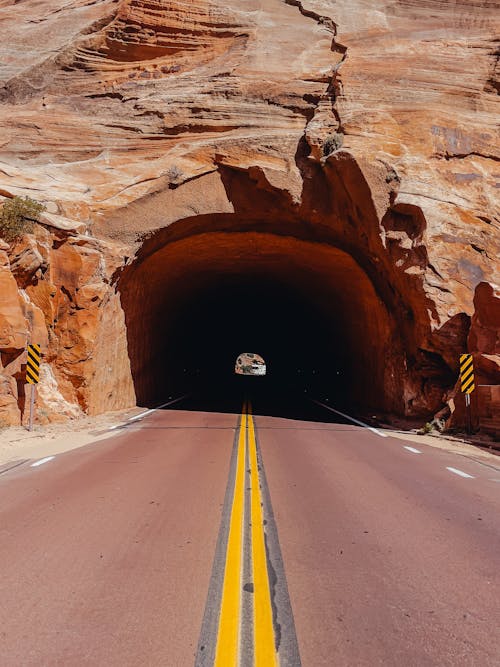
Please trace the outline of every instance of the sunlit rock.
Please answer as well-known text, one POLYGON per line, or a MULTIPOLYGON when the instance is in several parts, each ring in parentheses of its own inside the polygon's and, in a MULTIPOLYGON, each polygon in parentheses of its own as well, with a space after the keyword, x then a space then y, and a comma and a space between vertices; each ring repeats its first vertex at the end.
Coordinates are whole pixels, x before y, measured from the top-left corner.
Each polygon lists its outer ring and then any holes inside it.
MULTIPOLYGON (((493 3, 394 2, 336 0, 193 2, 127 0, 63 3, 27 1, 2 6, 3 39, 0 48, 0 196, 27 195, 48 204, 34 235, 0 251, 0 353, 21 355, 28 339, 40 338, 57 390, 66 402, 93 414, 155 397, 154 371, 162 341, 144 324, 156 320, 152 308, 175 302, 181 285, 189 292, 195 282, 236 270, 228 264, 242 256, 241 271, 251 271, 243 248, 256 243, 260 271, 306 293, 330 323, 335 312, 344 318, 343 333, 356 360, 350 371, 369 372, 373 380, 351 396, 353 403, 408 415, 431 415, 444 406, 457 381, 458 355, 466 349, 478 355, 478 369, 491 378, 498 354, 485 344, 498 324, 484 325, 486 314, 476 285, 497 283, 500 251, 498 177, 498 80, 495 51, 498 16, 493 3), (329 299, 320 296, 320 287, 329 290, 329 299)), ((4 362, 2 391, 17 420, 23 408, 22 398, 10 384, 22 385, 22 368, 4 362)), ((54 409, 47 399, 47 420, 54 409)))

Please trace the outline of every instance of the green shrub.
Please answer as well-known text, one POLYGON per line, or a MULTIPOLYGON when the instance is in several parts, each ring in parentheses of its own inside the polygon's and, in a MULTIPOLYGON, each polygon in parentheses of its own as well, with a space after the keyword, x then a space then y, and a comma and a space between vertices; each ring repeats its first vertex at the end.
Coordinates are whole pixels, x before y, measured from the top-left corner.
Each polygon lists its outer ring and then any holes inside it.
POLYGON ((422 428, 416 432, 420 435, 426 435, 431 433, 435 430, 433 425, 431 422, 427 422, 422 428))
POLYGON ((0 236, 10 242, 20 238, 23 234, 33 232, 33 223, 39 220, 40 214, 45 210, 45 206, 28 197, 15 197, 5 201, 0 211, 0 236))
POLYGON ((334 134, 328 135, 323 143, 323 155, 327 156, 341 148, 343 144, 344 136, 341 132, 335 132, 334 134))

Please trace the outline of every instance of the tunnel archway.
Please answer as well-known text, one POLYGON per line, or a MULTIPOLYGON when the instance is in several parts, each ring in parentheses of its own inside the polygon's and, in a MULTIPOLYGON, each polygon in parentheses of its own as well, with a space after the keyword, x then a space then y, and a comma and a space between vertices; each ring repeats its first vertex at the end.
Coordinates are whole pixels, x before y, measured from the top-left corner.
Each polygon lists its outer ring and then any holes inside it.
POLYGON ((209 387, 211 392, 234 391, 234 360, 242 349, 257 349, 269 365, 267 377, 258 380, 276 389, 293 387, 320 396, 329 395, 340 404, 358 409, 369 406, 387 410, 396 409, 398 399, 394 369, 387 359, 386 349, 400 349, 397 327, 376 288, 366 273, 350 254, 331 244, 260 231, 207 231, 198 229, 191 235, 152 245, 152 250, 141 255, 121 278, 119 286, 127 323, 129 354, 137 398, 140 404, 153 405, 174 394, 209 387))

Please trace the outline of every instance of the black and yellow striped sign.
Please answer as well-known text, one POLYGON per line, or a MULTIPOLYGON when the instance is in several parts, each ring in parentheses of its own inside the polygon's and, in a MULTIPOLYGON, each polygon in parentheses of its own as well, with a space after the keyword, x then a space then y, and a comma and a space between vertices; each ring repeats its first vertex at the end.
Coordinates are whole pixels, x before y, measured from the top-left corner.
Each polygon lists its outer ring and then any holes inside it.
POLYGON ((30 344, 28 347, 27 361, 26 372, 26 381, 31 384, 39 384, 40 371, 41 350, 39 345, 35 344, 30 344))
POLYGON ((461 390, 463 393, 470 394, 474 391, 475 387, 473 360, 472 354, 462 354, 460 357, 460 372, 461 390))

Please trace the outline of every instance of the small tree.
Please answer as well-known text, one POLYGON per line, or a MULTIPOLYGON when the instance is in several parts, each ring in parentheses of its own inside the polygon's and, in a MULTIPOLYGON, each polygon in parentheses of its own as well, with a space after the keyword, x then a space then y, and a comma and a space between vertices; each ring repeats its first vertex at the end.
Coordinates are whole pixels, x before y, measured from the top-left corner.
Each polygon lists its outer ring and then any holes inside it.
POLYGON ((45 205, 39 203, 28 197, 16 197, 5 201, 0 211, 0 234, 6 241, 11 242, 21 237, 23 234, 32 232, 34 222, 37 222, 41 213, 46 209, 45 205))

